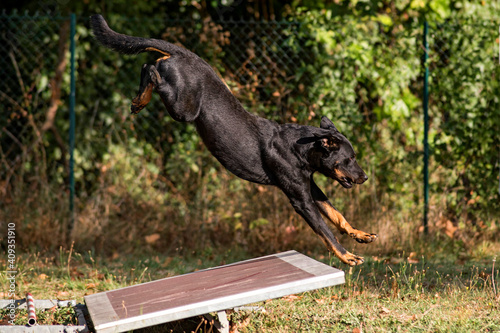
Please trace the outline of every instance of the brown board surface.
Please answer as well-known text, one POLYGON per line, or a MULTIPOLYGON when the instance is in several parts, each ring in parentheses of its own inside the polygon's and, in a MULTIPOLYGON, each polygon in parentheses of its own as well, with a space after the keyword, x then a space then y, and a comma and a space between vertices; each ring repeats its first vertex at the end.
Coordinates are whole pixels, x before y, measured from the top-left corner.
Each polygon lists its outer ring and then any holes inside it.
POLYGON ((209 312, 222 310, 272 298, 343 283, 345 278, 343 272, 318 262, 295 251, 290 251, 282 253, 178 276, 167 278, 107 292, 86 296, 85 301, 97 332, 120 332, 185 318, 209 312))

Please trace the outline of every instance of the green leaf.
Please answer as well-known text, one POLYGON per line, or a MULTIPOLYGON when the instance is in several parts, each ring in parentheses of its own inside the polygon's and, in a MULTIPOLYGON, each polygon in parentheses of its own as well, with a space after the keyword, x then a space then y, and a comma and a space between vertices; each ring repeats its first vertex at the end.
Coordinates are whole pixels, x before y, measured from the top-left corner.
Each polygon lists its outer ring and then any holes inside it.
POLYGON ((385 14, 379 14, 379 15, 375 17, 375 20, 386 26, 391 26, 393 25, 393 21, 391 17, 385 14))

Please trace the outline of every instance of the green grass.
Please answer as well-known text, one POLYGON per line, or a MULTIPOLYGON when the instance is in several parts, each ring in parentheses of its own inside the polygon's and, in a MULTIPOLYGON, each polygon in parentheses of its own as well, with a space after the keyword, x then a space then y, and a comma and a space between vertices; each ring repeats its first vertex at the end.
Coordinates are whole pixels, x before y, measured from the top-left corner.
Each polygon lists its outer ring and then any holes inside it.
MULTIPOLYGON (((448 332, 500 332, 500 280, 498 264, 493 271, 493 257, 486 256, 466 259, 453 256, 438 255, 427 258, 413 254, 378 258, 368 258, 364 265, 352 268, 340 266, 346 273, 346 281, 344 285, 258 303, 262 310, 251 312, 238 312, 230 314, 232 328, 240 332, 448 332)), ((158 254, 118 256, 114 258, 98 258, 91 253, 81 254, 62 250, 54 255, 26 254, 18 256, 17 297, 29 291, 38 299, 75 299, 81 303, 85 295, 184 273, 250 258, 247 254, 230 252, 216 253, 212 250, 182 256, 164 257, 158 254)), ((206 332, 210 327, 210 323, 198 318, 191 319, 154 328, 159 332, 180 332, 187 331, 206 332)), ((331 265, 330 259, 312 254, 315 258, 331 265)), ((7 282, 3 274, 0 279, 5 291, 7 282)), ((3 270, 6 262, 0 262, 3 270)))

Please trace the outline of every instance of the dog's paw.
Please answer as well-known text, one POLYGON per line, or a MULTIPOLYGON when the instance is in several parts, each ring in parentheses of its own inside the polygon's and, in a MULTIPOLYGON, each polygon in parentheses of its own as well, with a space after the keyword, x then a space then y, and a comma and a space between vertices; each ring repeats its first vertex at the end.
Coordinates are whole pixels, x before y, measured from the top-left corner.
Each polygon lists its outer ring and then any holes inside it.
POLYGON ((350 266, 355 266, 364 263, 364 258, 360 256, 355 255, 349 252, 346 252, 346 253, 338 257, 344 263, 350 266))
POLYGON ((133 102, 131 105, 130 110, 131 110, 131 114, 138 114, 144 107, 144 105, 141 105, 133 102))
POLYGON ((351 238, 355 239, 357 242, 362 243, 370 243, 374 241, 379 236, 376 234, 371 234, 364 232, 360 230, 355 230, 349 234, 351 238))

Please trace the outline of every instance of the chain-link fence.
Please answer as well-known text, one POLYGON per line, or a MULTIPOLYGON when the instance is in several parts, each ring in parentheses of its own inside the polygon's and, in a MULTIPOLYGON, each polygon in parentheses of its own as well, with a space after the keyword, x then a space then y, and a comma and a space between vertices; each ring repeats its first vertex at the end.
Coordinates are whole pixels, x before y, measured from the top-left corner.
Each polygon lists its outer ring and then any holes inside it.
POLYGON ((297 69, 308 63, 314 63, 313 54, 309 52, 305 42, 312 37, 305 38, 302 44, 299 38, 300 24, 296 22, 280 21, 247 21, 229 20, 214 22, 210 20, 205 20, 201 22, 187 21, 168 21, 164 23, 168 27, 162 37, 167 40, 179 43, 196 53, 202 55, 212 64, 220 64, 219 69, 225 78, 231 81, 239 91, 245 91, 252 92, 251 96, 242 96, 244 104, 255 107, 258 103, 261 107, 268 108, 274 104, 275 110, 271 116, 281 120, 285 113, 278 111, 287 108, 287 96, 297 93, 287 83, 296 79, 299 74, 303 84, 307 85, 311 83, 311 77, 306 73, 297 73, 297 69))
POLYGON ((7 15, 3 12, 0 16, 0 76, 0 102, 2 106, 2 114, 0 118, 0 178, 2 182, 1 190, 4 194, 12 179, 24 171, 33 172, 39 177, 57 174, 53 170, 65 167, 64 173, 68 173, 66 157, 67 147, 67 136, 56 123, 56 115, 58 111, 66 113, 64 117, 57 117, 67 122, 67 95, 68 71, 66 66, 70 26, 68 18, 19 15, 7 15), (51 132, 50 136, 45 134, 51 132))
MULTIPOLYGON (((7 14, 4 12, 0 14, 0 101, 1 108, 0 125, 0 210, 5 213, 2 219, 3 224, 11 213, 22 220, 21 227, 30 227, 30 220, 25 218, 28 211, 36 213, 44 203, 51 202, 50 218, 60 219, 60 216, 67 216, 53 230, 57 234, 67 228, 70 197, 66 194, 68 178, 70 174, 68 136, 68 113, 69 73, 68 58, 70 31, 70 18, 22 14, 7 14)), ((45 236, 51 238, 50 232, 45 236)))
MULTIPOLYGON (((161 38, 180 44, 200 55, 212 65, 248 110, 282 122, 316 123, 321 114, 331 117, 353 142, 372 181, 367 189, 369 205, 363 205, 374 212, 387 196, 395 209, 409 209, 422 201, 422 106, 424 69, 429 68, 430 133, 429 138, 431 162, 430 177, 431 206, 447 207, 455 212, 461 207, 488 207, 484 202, 498 197, 489 184, 498 182, 499 125, 498 46, 498 27, 494 24, 429 25, 429 61, 423 63, 423 28, 419 25, 388 31, 381 22, 361 22, 351 25, 336 20, 312 32, 304 23, 290 22, 183 20, 148 21, 151 27, 135 24, 134 19, 116 18, 109 25, 122 33, 161 38)), ((157 97, 137 116, 129 116, 130 102, 138 88, 141 63, 154 61, 154 55, 122 56, 100 46, 92 39, 86 18, 79 18, 76 31, 77 44, 76 51, 77 79, 75 168, 78 222, 94 232, 87 237, 102 240, 113 218, 145 221, 167 219, 213 221, 220 229, 229 219, 235 230, 264 227, 266 221, 257 211, 279 206, 274 197, 265 202, 260 199, 262 189, 247 189, 226 174, 202 146, 193 127, 173 121, 157 97), (153 210, 160 206, 169 208, 152 219, 153 210), (246 210, 250 216, 246 224, 241 221, 246 210), (251 209, 245 201, 250 198, 257 209, 251 209), (224 211, 229 200, 234 208, 224 211), (219 187, 229 194, 220 197, 219 187), (241 201, 230 201, 237 196, 244 196, 241 201)), ((2 13, 0 25, 0 72, 0 99, 3 109, 0 119, 0 205, 9 219, 30 212, 22 220, 33 223, 33 228, 47 228, 55 233, 65 229, 69 215, 69 103, 70 83, 69 60, 69 19, 2 13)), ((134 232, 152 234, 160 232, 154 221, 125 235, 124 239, 134 232)), ((351 219, 360 206, 360 202, 341 207, 351 219)), ((277 221, 286 216, 272 211, 277 221)))

